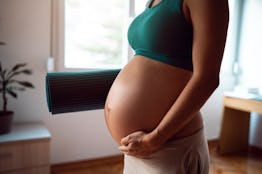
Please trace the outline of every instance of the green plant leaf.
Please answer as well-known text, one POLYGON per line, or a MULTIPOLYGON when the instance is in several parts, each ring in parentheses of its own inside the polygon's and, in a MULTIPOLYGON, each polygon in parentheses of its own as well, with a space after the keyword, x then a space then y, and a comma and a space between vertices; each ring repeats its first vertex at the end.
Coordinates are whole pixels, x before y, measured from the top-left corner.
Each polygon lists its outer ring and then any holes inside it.
POLYGON ((16 80, 8 80, 8 84, 11 84, 16 82, 16 80))
POLYGON ((25 87, 32 88, 34 88, 34 85, 31 83, 27 81, 16 81, 17 83, 25 87))
POLYGON ((29 75, 32 74, 32 70, 30 69, 25 69, 23 70, 14 72, 12 75, 12 77, 18 75, 22 73, 23 74, 29 75))
POLYGON ((7 79, 9 80, 13 78, 13 77, 18 75, 21 74, 31 75, 32 74, 32 70, 30 69, 26 69, 22 70, 13 72, 11 70, 7 75, 7 79))
POLYGON ((30 69, 25 69, 20 72, 27 75, 31 75, 32 74, 32 70, 30 69))
POLYGON ((26 66, 26 63, 23 63, 15 65, 12 69, 12 71, 15 71, 22 67, 26 66))
POLYGON ((7 93, 11 96, 15 98, 17 98, 17 94, 8 88, 7 91, 7 93))
POLYGON ((2 73, 2 79, 5 79, 6 71, 7 70, 3 70, 2 73))
POLYGON ((18 91, 25 91, 25 88, 21 87, 16 87, 13 86, 9 87, 10 90, 15 91, 15 90, 18 91))

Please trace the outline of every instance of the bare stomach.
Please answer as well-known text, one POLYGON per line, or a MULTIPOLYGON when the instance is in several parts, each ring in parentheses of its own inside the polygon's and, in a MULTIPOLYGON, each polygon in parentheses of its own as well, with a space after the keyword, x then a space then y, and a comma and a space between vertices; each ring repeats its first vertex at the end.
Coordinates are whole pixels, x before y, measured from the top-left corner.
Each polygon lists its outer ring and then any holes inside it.
MULTIPOLYGON (((188 71, 140 56, 135 56, 123 69, 118 75, 111 88, 108 95, 105 106, 105 116, 107 125, 110 133, 118 144, 122 138, 136 131, 143 131, 150 132, 156 127, 176 100, 179 95, 191 77, 192 72, 188 71)), ((171 138, 176 138, 189 135, 202 127, 203 123, 201 115, 197 113, 193 120, 190 122, 181 130, 171 138)))

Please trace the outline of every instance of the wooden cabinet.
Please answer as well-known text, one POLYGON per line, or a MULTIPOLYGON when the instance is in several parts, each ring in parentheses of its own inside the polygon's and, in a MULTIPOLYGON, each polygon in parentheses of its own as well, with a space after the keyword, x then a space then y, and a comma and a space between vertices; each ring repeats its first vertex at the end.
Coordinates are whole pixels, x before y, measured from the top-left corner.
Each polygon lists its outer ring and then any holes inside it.
POLYGON ((25 123, 21 124, 15 124, 12 129, 11 133, 0 135, 0 173, 3 174, 50 174, 50 142, 51 136, 48 130, 44 126, 43 124, 39 123, 25 123))
POLYGON ((224 100, 223 113, 223 117, 219 141, 219 150, 220 154, 227 154, 239 151, 245 151, 248 149, 249 143, 248 145, 249 136, 250 114, 251 111, 257 112, 262 114, 262 100, 248 99, 233 97, 224 96, 224 100))

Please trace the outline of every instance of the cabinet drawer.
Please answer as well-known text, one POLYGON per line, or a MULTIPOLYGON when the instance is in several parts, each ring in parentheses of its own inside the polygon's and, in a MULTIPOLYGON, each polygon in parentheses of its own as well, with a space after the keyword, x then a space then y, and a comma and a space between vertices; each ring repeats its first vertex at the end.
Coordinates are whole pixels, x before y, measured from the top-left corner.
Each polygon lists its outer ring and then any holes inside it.
POLYGON ((15 143, 0 145, 0 173, 6 171, 21 169, 32 167, 47 165, 49 165, 49 141, 40 141, 34 142, 36 141, 31 141, 29 142, 15 143))
POLYGON ((48 166, 44 166, 43 167, 31 168, 18 170, 7 172, 2 173, 4 174, 50 174, 50 167, 48 166))

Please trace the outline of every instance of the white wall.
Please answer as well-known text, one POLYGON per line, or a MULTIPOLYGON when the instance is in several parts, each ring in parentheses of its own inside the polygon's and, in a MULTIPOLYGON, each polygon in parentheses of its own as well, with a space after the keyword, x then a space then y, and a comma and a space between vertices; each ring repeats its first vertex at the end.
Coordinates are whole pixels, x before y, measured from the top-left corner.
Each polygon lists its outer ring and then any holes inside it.
MULTIPOLYGON (((52 116, 48 113, 45 95, 45 85, 46 61, 49 56, 50 48, 50 0, 0 0, 0 40, 6 41, 8 45, 0 48, 0 53, 1 61, 5 66, 9 66, 19 62, 26 62, 33 68, 34 74, 29 79, 35 84, 36 88, 19 94, 17 101, 10 98, 9 109, 15 110, 15 122, 39 121, 43 121, 49 129, 52 135, 51 148, 51 163, 59 163, 105 156, 109 155, 118 154, 117 146, 111 138, 107 130, 104 119, 102 110, 57 115, 52 116)), ((209 100, 202 110, 206 124, 206 135, 208 139, 214 139, 218 137, 220 131, 222 100, 223 89, 232 89, 234 82, 234 78, 230 75, 221 77, 221 85, 209 100)))

